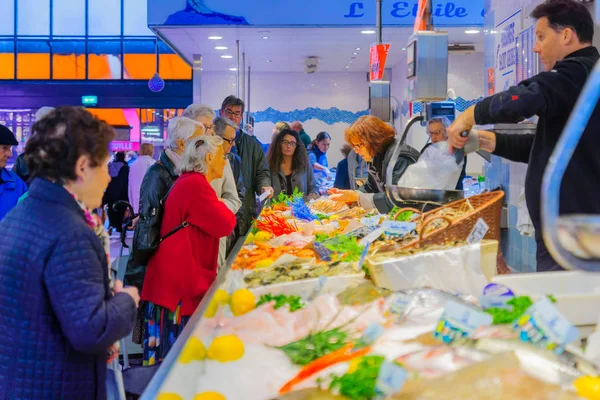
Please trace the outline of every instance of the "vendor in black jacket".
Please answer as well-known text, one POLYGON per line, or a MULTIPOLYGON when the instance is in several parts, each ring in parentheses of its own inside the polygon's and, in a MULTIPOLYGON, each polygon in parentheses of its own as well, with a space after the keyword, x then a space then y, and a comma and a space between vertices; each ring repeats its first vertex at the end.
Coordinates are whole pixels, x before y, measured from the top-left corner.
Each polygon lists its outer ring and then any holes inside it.
MULTIPOLYGON (((536 231, 538 271, 550 271, 561 270, 560 266, 554 261, 543 243, 540 212, 542 180, 547 163, 572 111, 574 106, 591 70, 600 57, 597 49, 592 44, 594 24, 590 14, 583 4, 572 0, 547 0, 532 11, 531 16, 536 19, 536 43, 533 50, 538 53, 546 71, 526 80, 504 92, 489 97, 464 112, 448 129, 450 146, 463 148, 467 140, 460 137, 460 133, 468 130, 475 124, 484 124, 519 121, 537 115, 539 119, 536 134, 509 135, 486 132, 479 132, 481 148, 506 159, 529 164, 525 184, 526 199, 531 218, 536 231)), ((599 140, 600 106, 596 108, 570 162, 563 179, 560 195, 560 214, 600 214, 600 144, 599 140)))

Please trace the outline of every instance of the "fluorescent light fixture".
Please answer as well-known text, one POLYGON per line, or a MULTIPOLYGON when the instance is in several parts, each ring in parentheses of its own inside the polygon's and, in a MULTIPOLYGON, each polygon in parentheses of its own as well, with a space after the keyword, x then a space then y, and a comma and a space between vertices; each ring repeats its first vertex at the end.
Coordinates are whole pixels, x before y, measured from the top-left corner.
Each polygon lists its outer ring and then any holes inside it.
POLYGON ((374 34, 377 32, 374 30, 362 30, 361 33, 364 34, 374 34))
POLYGON ((465 34, 476 34, 480 33, 480 31, 476 29, 472 29, 470 30, 465 30, 465 34))
POLYGON ((220 40, 223 38, 220 36, 209 36, 208 39, 211 40, 220 40))
POLYGON ((222 55, 221 58, 228 59, 230 59, 234 57, 230 55, 229 55, 222 55))
POLYGON ((217 46, 216 45, 215 50, 226 50, 229 48, 225 46, 217 46))
POLYGON ((229 68, 229 71, 237 71, 237 68, 233 67, 234 68, 229 68))

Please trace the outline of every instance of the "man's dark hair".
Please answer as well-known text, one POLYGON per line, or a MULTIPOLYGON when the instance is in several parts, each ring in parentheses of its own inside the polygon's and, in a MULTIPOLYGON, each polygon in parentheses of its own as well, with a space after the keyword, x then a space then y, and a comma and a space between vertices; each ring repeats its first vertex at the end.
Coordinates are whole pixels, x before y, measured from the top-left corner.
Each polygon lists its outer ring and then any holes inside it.
POLYGON ((581 43, 591 43, 593 39, 594 29, 594 23, 591 14, 583 3, 573 0, 547 0, 539 5, 531 12, 530 16, 537 20, 544 17, 548 19, 550 27, 557 31, 568 27, 572 29, 576 34, 581 43))
POLYGON ((114 161, 117 162, 125 162, 126 157, 124 152, 117 152, 116 154, 115 152, 114 161))
POLYGON ((227 106, 241 106, 242 110, 242 114, 244 112, 245 108, 245 104, 243 100, 232 95, 231 95, 227 97, 226 97, 223 102, 221 108, 221 110, 225 110, 227 106))

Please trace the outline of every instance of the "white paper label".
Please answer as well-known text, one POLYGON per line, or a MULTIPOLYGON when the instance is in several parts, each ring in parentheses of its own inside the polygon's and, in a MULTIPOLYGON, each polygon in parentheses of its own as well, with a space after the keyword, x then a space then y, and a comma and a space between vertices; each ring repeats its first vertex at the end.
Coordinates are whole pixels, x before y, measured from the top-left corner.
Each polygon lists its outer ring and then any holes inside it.
POLYGON ((258 199, 261 203, 265 200, 267 199, 270 194, 270 191, 266 191, 260 195, 258 199))
POLYGON ((385 231, 385 229, 383 228, 378 228, 373 231, 361 239, 360 244, 366 246, 370 244, 380 237, 385 231))
POLYGON ((481 218, 479 218, 473 229, 467 238, 467 242, 470 244, 481 242, 481 241, 489 230, 489 227, 484 220, 481 218))

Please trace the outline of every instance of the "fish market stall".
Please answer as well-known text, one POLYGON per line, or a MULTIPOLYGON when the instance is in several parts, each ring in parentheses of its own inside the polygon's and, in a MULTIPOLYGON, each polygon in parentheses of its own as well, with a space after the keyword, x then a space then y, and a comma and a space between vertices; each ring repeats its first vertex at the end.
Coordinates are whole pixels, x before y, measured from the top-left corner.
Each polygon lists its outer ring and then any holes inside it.
POLYGON ((498 277, 497 259, 499 232, 499 215, 503 192, 492 192, 442 205, 427 212, 412 208, 395 208, 388 216, 334 202, 325 197, 305 203, 300 192, 291 197, 281 196, 265 207, 248 236, 239 242, 223 269, 158 371, 142 398, 167 400, 280 399, 454 399, 571 399, 600 397, 597 367, 581 351, 580 333, 562 312, 551 292, 529 296, 507 284, 490 282, 498 277))

